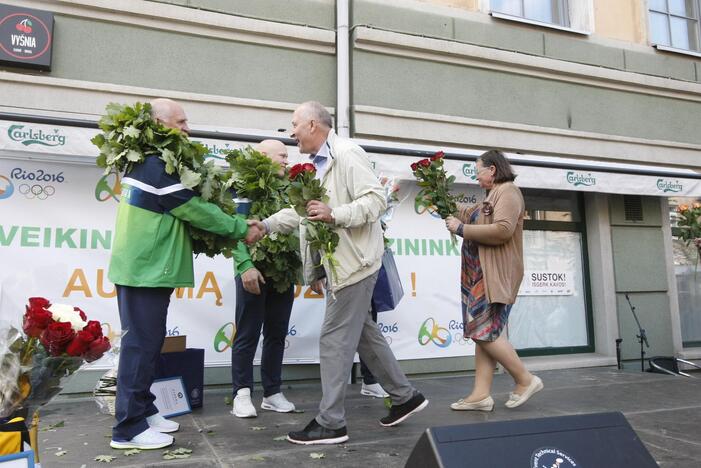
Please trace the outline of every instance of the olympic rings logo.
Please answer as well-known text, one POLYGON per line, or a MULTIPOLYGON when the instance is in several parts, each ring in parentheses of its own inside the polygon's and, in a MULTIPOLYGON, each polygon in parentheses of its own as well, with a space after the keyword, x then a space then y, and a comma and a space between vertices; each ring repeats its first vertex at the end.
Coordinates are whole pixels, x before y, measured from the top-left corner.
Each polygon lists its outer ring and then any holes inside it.
POLYGON ((463 333, 458 332, 454 334, 453 338, 455 342, 459 345, 467 345, 469 342, 469 338, 465 338, 463 333))
POLYGON ((425 346, 430 342, 439 347, 440 348, 446 348, 452 343, 452 337, 449 330, 439 326, 433 318, 430 317, 424 321, 419 330, 418 339, 420 345, 425 346))
POLYGON ((30 186, 29 184, 21 184, 18 188, 19 193, 23 195, 28 199, 32 199, 36 198, 42 200, 44 200, 51 196, 55 195, 55 189, 52 185, 42 186, 38 184, 34 184, 30 186))

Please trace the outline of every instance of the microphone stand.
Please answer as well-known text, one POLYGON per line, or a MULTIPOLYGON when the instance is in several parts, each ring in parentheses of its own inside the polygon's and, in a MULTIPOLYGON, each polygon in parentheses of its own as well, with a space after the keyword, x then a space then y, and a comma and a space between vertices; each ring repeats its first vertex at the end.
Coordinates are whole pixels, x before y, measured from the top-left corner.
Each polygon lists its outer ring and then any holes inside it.
POLYGON ((646 335, 645 329, 642 328, 635 311, 635 308, 632 304, 629 298, 628 293, 625 293, 625 297, 628 303, 633 315, 637 325, 639 329, 639 335, 635 335, 637 339, 640 344, 641 362, 641 372, 645 372, 644 363, 644 359, 645 353, 644 349, 643 344, 649 348, 649 344, 646 335))

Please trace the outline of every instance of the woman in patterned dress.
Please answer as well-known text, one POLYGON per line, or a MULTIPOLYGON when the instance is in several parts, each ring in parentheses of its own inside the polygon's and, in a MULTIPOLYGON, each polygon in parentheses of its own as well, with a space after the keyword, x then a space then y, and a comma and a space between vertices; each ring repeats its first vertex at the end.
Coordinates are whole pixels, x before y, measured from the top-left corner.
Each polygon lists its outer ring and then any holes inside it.
POLYGON ((503 153, 492 149, 480 156, 476 163, 478 185, 487 190, 488 195, 484 202, 473 205, 460 205, 458 216, 446 218, 446 226, 450 232, 463 237, 461 283, 464 336, 473 339, 476 345, 475 366, 475 383, 471 394, 450 405, 453 410, 493 411, 494 401, 490 395, 495 365, 499 362, 514 379, 515 387, 505 405, 509 408, 518 407, 543 388, 542 380, 528 372, 504 333, 510 311, 515 300, 523 275, 523 246, 522 235, 525 210, 524 200, 520 190, 513 182, 516 177, 503 153))

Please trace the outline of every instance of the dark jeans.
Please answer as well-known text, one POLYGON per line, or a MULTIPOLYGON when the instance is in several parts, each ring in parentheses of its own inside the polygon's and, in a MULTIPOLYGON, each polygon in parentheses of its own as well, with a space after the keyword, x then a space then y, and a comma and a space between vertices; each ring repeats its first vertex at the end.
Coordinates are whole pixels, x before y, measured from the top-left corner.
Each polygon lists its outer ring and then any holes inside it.
MULTIPOLYGON (((377 381, 371 372, 361 358, 360 360, 360 369, 364 384, 369 385, 377 383, 377 381)), ((373 306, 370 311, 372 318, 373 322, 377 323, 377 313, 373 306)))
POLYGON ((116 285, 122 333, 117 381, 116 404, 116 424, 113 428, 113 439, 117 441, 129 440, 149 428, 145 418, 159 412, 154 404, 155 397, 150 391, 156 372, 156 368, 166 333, 166 317, 173 288, 142 288, 116 285))
POLYGON ((253 388, 253 361, 262 328, 263 342, 261 361, 261 377, 265 398, 280 392, 281 382, 282 362, 294 296, 293 286, 283 293, 277 292, 272 286, 272 280, 261 286, 261 295, 256 295, 245 291, 241 278, 236 279, 236 310, 235 315, 236 333, 232 347, 232 379, 234 396, 240 388, 253 388))

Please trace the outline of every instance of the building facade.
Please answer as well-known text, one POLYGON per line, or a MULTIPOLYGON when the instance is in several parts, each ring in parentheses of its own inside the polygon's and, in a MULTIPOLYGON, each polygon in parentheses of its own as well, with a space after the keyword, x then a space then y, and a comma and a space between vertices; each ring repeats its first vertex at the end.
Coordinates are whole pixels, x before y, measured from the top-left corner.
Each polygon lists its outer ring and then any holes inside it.
MULTIPOLYGON (((701 101, 700 2, 663 0, 422 0, 289 0, 194 0, 109 2, 104 0, 1 0, 4 5, 53 12, 54 20, 51 70, 26 69, 21 63, 0 64, 0 120, 77 127, 95 122, 107 103, 170 97, 183 103, 193 128, 210 136, 285 137, 293 108, 300 102, 317 99, 335 113, 338 132, 359 140, 386 171, 412 155, 444 148, 465 177, 459 187, 468 198, 481 196, 470 183, 470 164, 483 149, 499 148, 511 155, 522 178, 528 213, 525 227, 526 268, 530 273, 564 275, 567 293, 537 293, 521 296, 511 319, 510 336, 534 369, 616 364, 616 338, 625 361, 639 358, 638 328, 627 297, 648 337, 647 355, 675 355, 701 359, 701 296, 696 279, 696 252, 676 239, 674 207, 701 197, 699 166, 701 101)), ((472 357, 437 355, 435 359, 404 359, 401 364, 412 374, 457 371, 473 368, 472 357)), ((86 158, 26 152, 0 145, 0 162, 36 159, 68 165, 89 163, 86 158)), ((397 259, 414 255, 409 233, 393 238, 397 259)), ((315 365, 286 366, 289 379, 317 376, 315 365)), ((0 216, 5 229, 2 248, 21 256, 23 247, 7 242, 8 216, 0 216)), ((208 369, 209 382, 226 382, 229 372, 222 366, 208 369)), ((17 283, 6 273, 0 302, 17 283)))

